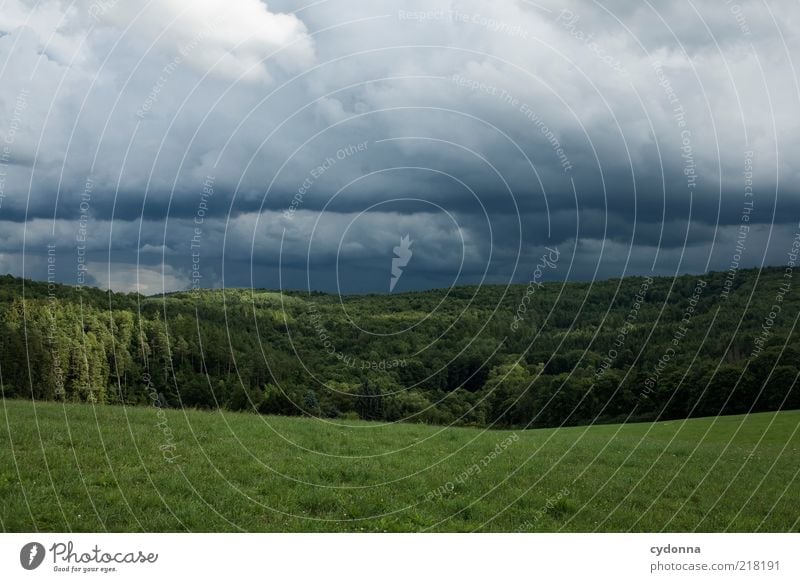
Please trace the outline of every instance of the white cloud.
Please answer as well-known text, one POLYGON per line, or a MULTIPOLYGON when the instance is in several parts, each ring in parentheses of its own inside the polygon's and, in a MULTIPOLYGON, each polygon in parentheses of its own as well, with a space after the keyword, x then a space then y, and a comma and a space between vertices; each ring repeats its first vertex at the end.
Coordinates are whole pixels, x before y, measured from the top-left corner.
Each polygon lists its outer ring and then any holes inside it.
POLYGON ((232 2, 217 0, 195 0, 189 3, 179 0, 160 0, 143 6, 134 2, 115 2, 108 10, 99 12, 98 20, 119 30, 127 29, 126 35, 135 37, 144 51, 162 51, 169 55, 183 55, 200 75, 209 72, 231 79, 269 79, 266 61, 268 57, 290 71, 310 65, 313 60, 313 48, 303 23, 294 15, 269 12, 267 5, 259 0, 239 0, 232 2))
POLYGON ((100 288, 123 292, 137 292, 147 295, 177 291, 189 288, 191 282, 173 267, 169 265, 159 265, 155 266, 122 264, 114 264, 109 271, 108 264, 93 262, 87 265, 88 272, 100 288))

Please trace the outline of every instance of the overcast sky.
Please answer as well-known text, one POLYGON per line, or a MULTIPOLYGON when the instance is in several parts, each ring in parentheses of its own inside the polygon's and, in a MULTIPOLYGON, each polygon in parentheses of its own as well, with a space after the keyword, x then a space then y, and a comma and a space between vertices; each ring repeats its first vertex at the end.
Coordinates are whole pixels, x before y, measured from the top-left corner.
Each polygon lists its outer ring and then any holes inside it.
POLYGON ((545 277, 579 279, 726 270, 741 256, 740 265, 784 264, 800 220, 800 3, 772 1, 577 2, 477 1, 364 1, 154 0, 0 1, 0 271, 45 280, 50 255, 57 280, 152 293, 201 286, 307 288, 346 292, 389 292, 393 260, 401 272, 393 292, 470 284, 530 281, 545 248, 558 249, 560 261, 545 277), (407 254, 398 246, 404 234, 412 241, 407 254))

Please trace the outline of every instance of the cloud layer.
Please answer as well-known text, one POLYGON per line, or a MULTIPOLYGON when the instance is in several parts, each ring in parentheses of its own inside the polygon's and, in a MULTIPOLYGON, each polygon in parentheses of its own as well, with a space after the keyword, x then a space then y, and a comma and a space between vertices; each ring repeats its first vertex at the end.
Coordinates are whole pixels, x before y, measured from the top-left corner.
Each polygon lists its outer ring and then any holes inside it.
POLYGON ((46 274, 47 244, 58 247, 58 278, 75 282, 78 250, 86 254, 91 282, 119 289, 166 290, 190 287, 201 264, 202 284, 307 287, 348 292, 387 291, 393 248, 406 233, 414 240, 414 253, 396 290, 526 279, 543 245, 557 246, 575 259, 551 275, 577 278, 727 269, 743 235, 743 264, 782 263, 800 219, 799 85, 796 70, 800 8, 775 2, 560 2, 321 2, 302 7, 290 2, 159 1, 143 5, 125 1, 13 1, 5 2, 0 27, 0 269, 39 279, 46 274))

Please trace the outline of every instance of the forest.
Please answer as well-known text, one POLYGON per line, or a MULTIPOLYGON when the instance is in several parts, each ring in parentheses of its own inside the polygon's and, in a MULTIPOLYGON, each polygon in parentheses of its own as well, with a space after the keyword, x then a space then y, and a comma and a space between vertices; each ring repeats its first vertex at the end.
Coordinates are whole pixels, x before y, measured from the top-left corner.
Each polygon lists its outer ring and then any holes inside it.
POLYGON ((0 382, 4 398, 246 411, 264 414, 455 425, 521 428, 672 419, 800 408, 797 381, 800 351, 795 330, 800 304, 791 286, 791 267, 774 267, 722 273, 673 277, 629 277, 602 281, 459 287, 401 294, 344 296, 314 292, 249 289, 202 289, 151 296, 53 284, 0 275, 0 382))

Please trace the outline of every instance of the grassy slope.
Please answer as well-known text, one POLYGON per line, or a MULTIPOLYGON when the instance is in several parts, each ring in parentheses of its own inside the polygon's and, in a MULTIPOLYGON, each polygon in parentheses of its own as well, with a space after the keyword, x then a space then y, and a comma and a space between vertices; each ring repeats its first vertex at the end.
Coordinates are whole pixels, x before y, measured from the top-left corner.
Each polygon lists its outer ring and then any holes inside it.
POLYGON ((156 409, 45 403, 6 400, 0 404, 0 525, 5 531, 238 531, 474 531, 557 531, 692 531, 798 531, 800 512, 800 411, 647 424, 612 425, 517 432, 518 439, 480 471, 440 498, 429 493, 455 479, 513 433, 412 425, 351 423, 355 428, 342 428, 312 420, 220 412, 166 411, 166 422, 172 432, 178 461, 168 464, 158 447, 166 442, 156 409))

